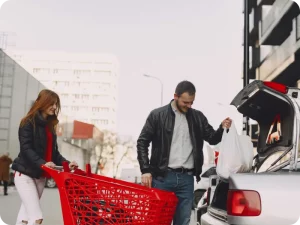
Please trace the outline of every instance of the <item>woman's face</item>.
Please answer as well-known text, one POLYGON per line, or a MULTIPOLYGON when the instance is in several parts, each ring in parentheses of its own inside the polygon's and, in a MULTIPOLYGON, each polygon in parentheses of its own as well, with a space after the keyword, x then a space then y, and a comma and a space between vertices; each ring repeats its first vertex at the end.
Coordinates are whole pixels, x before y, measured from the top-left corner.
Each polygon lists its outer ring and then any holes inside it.
POLYGON ((55 112, 57 108, 57 102, 55 102, 55 103, 47 108, 44 112, 47 116, 50 116, 55 115, 55 112))

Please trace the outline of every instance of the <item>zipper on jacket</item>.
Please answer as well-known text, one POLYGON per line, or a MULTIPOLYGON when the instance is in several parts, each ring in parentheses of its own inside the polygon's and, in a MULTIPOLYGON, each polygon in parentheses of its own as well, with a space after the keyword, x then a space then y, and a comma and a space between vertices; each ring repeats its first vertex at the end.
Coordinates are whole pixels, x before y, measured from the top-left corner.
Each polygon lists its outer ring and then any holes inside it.
POLYGON ((168 168, 169 162, 169 158, 171 150, 171 148, 173 137, 174 130, 175 124, 175 114, 173 115, 172 113, 172 126, 171 135, 171 139, 168 151, 168 158, 167 163, 168 161, 167 166, 168 168))
POLYGON ((195 141, 196 143, 195 137, 192 137, 195 132, 192 132, 192 115, 190 114, 191 115, 187 115, 187 119, 189 128, 190 137, 192 144, 193 148, 192 150, 194 165, 195 175, 197 178, 196 158, 196 154, 197 148, 196 150, 196 145, 195 141))

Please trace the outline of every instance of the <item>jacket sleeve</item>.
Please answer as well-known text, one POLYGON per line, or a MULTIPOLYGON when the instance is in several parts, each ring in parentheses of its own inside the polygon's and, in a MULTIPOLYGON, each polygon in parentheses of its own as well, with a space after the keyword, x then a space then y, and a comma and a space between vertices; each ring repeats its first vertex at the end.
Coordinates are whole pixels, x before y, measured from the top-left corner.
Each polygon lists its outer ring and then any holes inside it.
POLYGON ((155 130, 155 120, 152 112, 151 112, 146 121, 145 125, 144 125, 142 130, 137 141, 137 156, 140 165, 140 169, 142 173, 142 174, 147 173, 151 173, 151 171, 149 161, 149 146, 153 139, 155 130))
POLYGON ((202 114, 203 118, 202 117, 202 122, 204 134, 204 140, 210 144, 211 145, 217 145, 220 141, 221 143, 223 132, 222 124, 220 124, 219 128, 216 130, 214 130, 212 126, 209 123, 206 117, 202 114))
POLYGON ((65 161, 68 161, 66 162, 71 163, 63 157, 58 150, 58 146, 56 142, 55 147, 55 156, 53 160, 56 165, 61 166, 63 165, 61 164, 65 161))
POLYGON ((33 136, 34 129, 33 125, 29 122, 24 125, 24 126, 19 128, 19 135, 20 149, 21 155, 25 158, 36 167, 40 168, 41 166, 42 165, 46 163, 46 161, 39 156, 34 149, 34 134, 33 136))

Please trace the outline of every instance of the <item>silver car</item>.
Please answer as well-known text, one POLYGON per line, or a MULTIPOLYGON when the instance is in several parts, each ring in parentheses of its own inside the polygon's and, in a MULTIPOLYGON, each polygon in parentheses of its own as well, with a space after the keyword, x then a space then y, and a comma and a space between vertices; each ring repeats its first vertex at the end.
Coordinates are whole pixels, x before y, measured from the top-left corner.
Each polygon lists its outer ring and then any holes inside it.
POLYGON ((209 203, 207 211, 201 218, 201 225, 226 225, 231 224, 246 225, 287 225, 294 224, 299 218, 300 214, 299 210, 300 194, 300 178, 298 158, 300 146, 299 144, 300 128, 300 90, 296 88, 289 88, 284 85, 270 82, 254 81, 242 90, 234 99, 231 104, 237 107, 238 111, 243 114, 258 122, 259 126, 259 132, 257 150, 257 154, 254 159, 253 170, 251 173, 231 174, 228 180, 221 180, 217 177, 217 182, 211 186, 215 190, 212 199, 209 203), (280 124, 276 123, 280 117, 280 124))

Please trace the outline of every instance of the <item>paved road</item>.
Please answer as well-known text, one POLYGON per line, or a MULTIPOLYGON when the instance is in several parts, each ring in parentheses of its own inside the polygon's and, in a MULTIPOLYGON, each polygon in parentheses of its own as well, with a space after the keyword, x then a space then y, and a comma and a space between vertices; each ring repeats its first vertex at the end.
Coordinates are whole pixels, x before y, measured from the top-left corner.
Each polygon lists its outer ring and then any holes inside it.
MULTIPOLYGON (((62 216, 60 203, 59 194, 57 189, 50 189, 46 188, 42 197, 41 201, 41 205, 43 209, 44 216, 44 220, 43 225, 63 225, 63 221, 62 216)), ((3 186, 0 186, 0 215, 3 221, 9 225, 15 225, 17 215, 20 205, 20 199, 14 187, 9 187, 9 195, 4 197, 2 190, 3 186)), ((191 225, 196 225, 193 214, 192 219, 191 225)))

